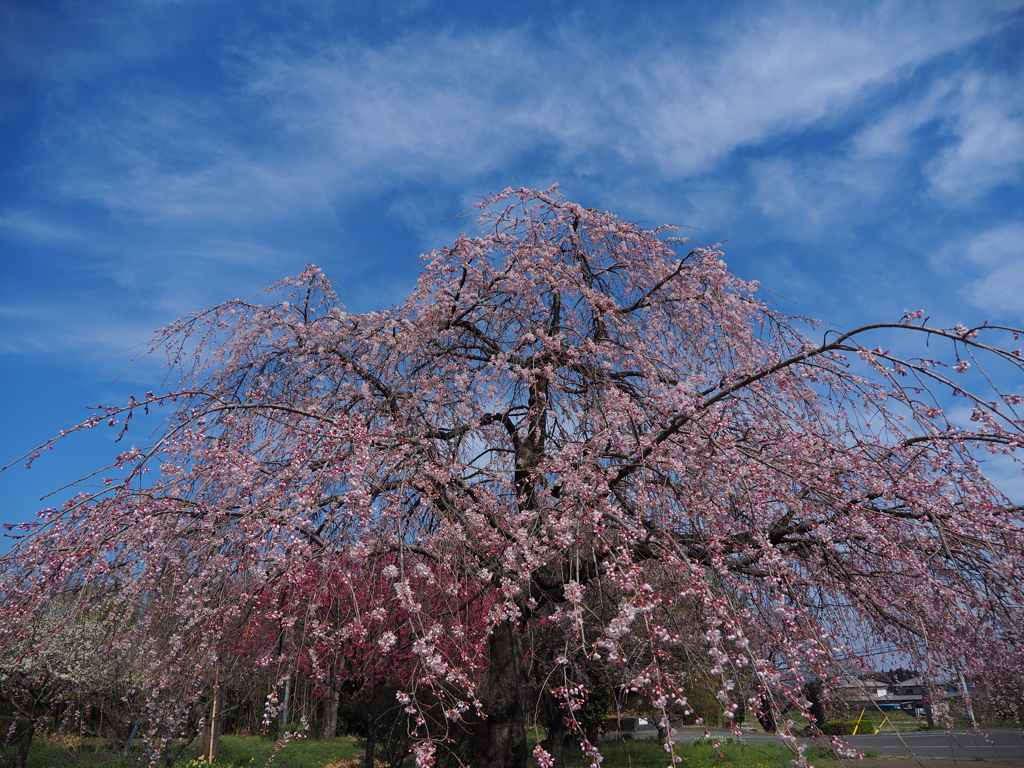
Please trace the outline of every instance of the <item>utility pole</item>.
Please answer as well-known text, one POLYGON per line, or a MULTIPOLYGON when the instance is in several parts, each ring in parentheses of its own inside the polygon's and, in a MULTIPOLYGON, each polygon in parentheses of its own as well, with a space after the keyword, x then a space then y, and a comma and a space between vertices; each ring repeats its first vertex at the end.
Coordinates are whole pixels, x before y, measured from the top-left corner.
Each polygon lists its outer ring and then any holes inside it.
POLYGON ((970 693, 965 679, 959 667, 957 667, 956 671, 959 683, 962 698, 970 721, 974 729, 978 729, 978 724, 973 710, 973 706, 970 693))
POLYGON ((220 673, 221 669, 219 662, 215 668, 215 675, 210 715, 203 732, 202 741, 203 756, 209 765, 215 763, 219 757, 222 745, 221 736, 223 723, 224 697, 223 686, 220 673))

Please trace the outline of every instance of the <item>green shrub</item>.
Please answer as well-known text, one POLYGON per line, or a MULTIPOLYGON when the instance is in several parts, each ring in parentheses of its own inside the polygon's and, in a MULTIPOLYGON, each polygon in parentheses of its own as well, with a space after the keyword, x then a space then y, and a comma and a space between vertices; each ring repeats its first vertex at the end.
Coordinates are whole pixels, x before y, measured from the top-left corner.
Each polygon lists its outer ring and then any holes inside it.
MULTIPOLYGON (((861 719, 857 731, 858 735, 872 734, 876 727, 875 723, 871 720, 867 718, 861 719)), ((856 725, 857 721, 855 720, 852 722, 856 725)))
POLYGON ((823 734, 833 736, 851 735, 852 731, 852 725, 847 721, 829 721, 822 729, 823 734))
POLYGON ((866 733, 874 733, 874 721, 868 718, 861 718, 858 722, 856 712, 853 717, 847 716, 848 720, 837 720, 829 721, 820 731, 827 736, 849 736, 853 735, 853 730, 856 726, 857 735, 863 736, 866 733))

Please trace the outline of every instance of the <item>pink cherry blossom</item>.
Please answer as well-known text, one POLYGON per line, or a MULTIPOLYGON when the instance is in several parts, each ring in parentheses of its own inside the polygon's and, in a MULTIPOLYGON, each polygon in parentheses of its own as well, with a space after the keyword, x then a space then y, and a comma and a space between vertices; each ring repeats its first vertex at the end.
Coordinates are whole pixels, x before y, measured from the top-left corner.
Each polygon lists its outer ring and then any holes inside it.
MULTIPOLYGON (((668 749, 670 708, 690 712, 684 690, 688 676, 700 677, 730 716, 743 706, 786 731, 786 711, 809 709, 805 683, 830 683, 856 666, 854 649, 886 646, 934 671, 993 676, 1010 699, 1024 691, 1024 520, 1020 509, 986 478, 980 460, 989 449, 1019 459, 1024 440, 1016 406, 1024 361, 1006 346, 1018 330, 993 326, 929 328, 921 311, 840 334, 788 316, 727 269, 722 252, 565 201, 556 191, 508 190, 485 200, 474 232, 423 258, 423 275, 409 300, 391 311, 344 313, 328 279, 314 265, 250 301, 232 301, 178 320, 159 332, 152 349, 164 351, 175 382, 171 392, 111 408, 66 433, 128 418, 132 408, 164 409, 167 424, 151 443, 117 455, 106 488, 87 487, 59 509, 45 511, 0 563, 0 658, 52 659, 56 641, 40 631, 58 604, 68 627, 88 623, 109 638, 104 663, 121 669, 153 750, 167 750, 225 658, 322 681, 346 674, 360 684, 398 680, 418 765, 433 765, 446 744, 462 743, 476 765, 525 766, 527 715, 552 700, 550 726, 576 735, 595 766, 601 759, 579 721, 597 679, 658 709, 668 749), (954 387, 946 372, 967 370, 966 357, 999 364, 981 393, 954 387), (960 425, 943 410, 952 395, 968 398, 975 421, 960 425)), ((276 689, 266 701, 268 719, 283 705, 276 689)), ((53 701, 78 701, 70 682, 53 701)))

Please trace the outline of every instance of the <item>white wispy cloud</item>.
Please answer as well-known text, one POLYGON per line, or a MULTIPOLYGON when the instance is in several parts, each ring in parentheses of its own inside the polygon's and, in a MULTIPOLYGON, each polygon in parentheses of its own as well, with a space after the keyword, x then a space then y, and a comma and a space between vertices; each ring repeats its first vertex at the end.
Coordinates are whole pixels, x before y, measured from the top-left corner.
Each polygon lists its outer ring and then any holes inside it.
POLYGON ((921 178, 926 188, 948 208, 969 207, 977 198, 1008 182, 1018 182, 1024 172, 1024 78, 1007 73, 992 74, 966 68, 934 80, 923 94, 912 93, 885 106, 853 136, 827 152, 780 153, 750 162, 754 203, 790 236, 813 238, 826 229, 859 224, 858 215, 906 194, 921 178))
POLYGON ((749 146, 824 121, 834 121, 865 95, 866 90, 907 77, 916 67, 992 31, 998 22, 983 14, 966 14, 951 4, 935 4, 934 15, 926 14, 924 6, 884 5, 854 10, 828 6, 809 12, 806 7, 744 16, 732 26, 722 26, 706 49, 686 50, 685 43, 661 56, 646 78, 649 95, 636 123, 645 146, 679 175, 701 170, 741 146, 749 146))
MULTIPOLYGON (((629 167, 659 179, 678 180, 709 171, 735 151, 841 118, 871 90, 907 77, 915 68, 998 30, 1003 20, 989 8, 944 3, 882 5, 862 10, 827 11, 780 5, 736 21, 719 21, 703 39, 673 37, 656 27, 622 31, 651 39, 649 47, 631 43, 618 50, 609 36, 565 23, 542 35, 531 29, 410 32, 377 46, 354 40, 298 50, 283 38, 235 43, 234 58, 224 61, 236 83, 233 93, 187 98, 139 79, 88 114, 52 118, 48 151, 61 194, 93 201, 124 215, 154 220, 215 218, 239 223, 291 216, 298 210, 330 212, 331 205, 410 181, 468 187, 538 151, 547 152, 562 175, 600 176, 629 167)), ((992 159, 992 136, 1016 152, 1015 115, 991 112, 971 118, 966 102, 956 124, 962 141, 935 162, 930 172, 935 189, 955 191, 965 165, 992 159)), ((925 117, 911 111, 889 133, 905 135, 925 117)), ((861 141, 869 148, 884 140, 884 125, 861 141)), ((969 98, 988 99, 978 86, 969 98)), ((128 57, 139 45, 122 43, 128 57)))
POLYGON ((152 337, 154 329, 144 321, 130 320, 122 314, 91 303, 66 300, 46 303, 8 304, 0 308, 0 315, 7 330, 0 342, 0 354, 36 353, 98 363, 103 361, 117 365, 119 358, 125 365, 131 356, 119 357, 121 353, 134 348, 152 337))
MULTIPOLYGON (((779 2, 704 21, 698 32, 648 13, 618 29, 598 28, 578 13, 546 27, 400 29, 377 43, 353 37, 296 38, 268 30, 250 36, 237 31, 211 53, 221 70, 216 87, 191 89, 159 78, 145 67, 169 51, 140 5, 122 22, 103 28, 102 3, 85 18, 84 46, 69 42, 49 59, 31 46, 46 16, 20 40, 7 34, 8 55, 53 87, 31 157, 37 205, 0 210, 0 228, 11 241, 78 248, 76 256, 120 291, 118 300, 139 305, 145 333, 175 315, 243 293, 302 266, 285 245, 260 239, 274 225, 337 234, 349 207, 379 199, 389 221, 414 233, 425 251, 472 224, 443 220, 472 204, 472 195, 510 185, 547 186, 558 180, 576 195, 627 216, 708 227, 694 238, 713 243, 761 217, 765 237, 780 236, 808 244, 861 225, 906 190, 906 176, 924 177, 938 205, 961 206, 1020 172, 1020 77, 1010 72, 993 77, 973 64, 943 59, 1003 30, 1018 3, 945 3, 852 4, 842 9, 779 2), (117 226, 94 238, 100 227, 48 213, 49 203, 95 206, 117 226), (903 88, 929 66, 940 72, 921 87, 903 88), (942 139, 923 147, 920 137, 927 130, 942 139), (831 134, 830 144, 813 145, 821 134, 831 134)), ((810 280, 782 251, 757 271, 785 292, 810 280)), ((1017 268, 1009 261, 996 268, 972 263, 973 296, 1014 283, 1017 268)), ((63 345, 57 325, 25 323, 22 344, 53 350, 63 345)), ((367 282, 358 290, 385 305, 399 301, 407 283, 367 282)), ((107 328, 101 310, 84 307, 99 329, 107 328)), ((415 3, 393 14, 420 12, 415 3)), ((176 27, 167 39, 188 34, 176 27)))
POLYGON ((12 209, 0 214, 0 230, 8 237, 17 241, 47 244, 64 244, 80 242, 90 234, 85 231, 63 221, 50 219, 32 210, 20 209, 12 209))
POLYGON ((854 136, 851 149, 854 156, 859 159, 890 158, 906 155, 914 149, 913 135, 925 125, 943 118, 945 113, 945 99, 955 87, 948 77, 933 83, 924 95, 901 101, 883 110, 858 133, 854 136))
POLYGON ((993 311, 1009 313, 1019 318, 1024 317, 1024 224, 1012 222, 987 230, 963 246, 963 257, 973 267, 970 271, 981 271, 983 275, 967 282, 964 292, 969 301, 976 306, 993 311))
POLYGON ((1024 76, 1009 76, 975 72, 967 76, 950 104, 951 114, 947 124, 955 137, 928 166, 928 178, 933 190, 946 198, 970 200, 1004 182, 1019 180, 1024 167, 1024 76))

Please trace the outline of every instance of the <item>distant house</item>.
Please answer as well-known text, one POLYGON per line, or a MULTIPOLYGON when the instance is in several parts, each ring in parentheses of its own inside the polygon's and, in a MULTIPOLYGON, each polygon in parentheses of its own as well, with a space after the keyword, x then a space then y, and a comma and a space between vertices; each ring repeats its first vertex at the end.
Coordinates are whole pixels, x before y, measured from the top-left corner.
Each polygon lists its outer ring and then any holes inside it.
POLYGON ((926 697, 927 693, 925 681, 923 677, 916 677, 898 683, 893 686, 893 693, 897 695, 906 696, 916 696, 920 698, 926 697))
POLYGON ((882 681, 870 678, 860 680, 852 679, 833 689, 833 701, 844 704, 848 709, 903 710, 919 714, 924 712, 928 689, 923 679, 919 677, 890 685, 882 681))
POLYGON ((924 714, 929 689, 923 677, 917 677, 902 681, 894 684, 890 693, 880 705, 887 709, 900 709, 918 714, 924 714))
POLYGON ((920 715, 925 713, 929 705, 936 714, 948 709, 948 700, 960 697, 961 693, 959 686, 954 682, 942 682, 934 681, 930 683, 920 676, 893 685, 890 693, 883 702, 895 704, 901 709, 913 712, 920 715))
POLYGON ((887 696, 888 692, 888 687, 886 683, 875 679, 852 679, 833 689, 833 699, 845 703, 851 708, 872 705, 877 701, 887 696))
POLYGON ((957 698, 962 694, 955 683, 929 682, 920 676, 889 685, 876 679, 852 679, 832 689, 832 699, 835 704, 843 704, 849 709, 901 710, 924 716, 930 704, 933 711, 944 711, 948 704, 947 700, 957 698))

